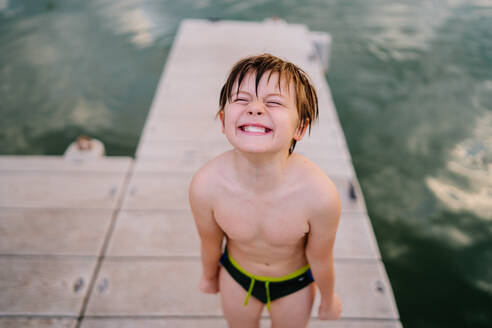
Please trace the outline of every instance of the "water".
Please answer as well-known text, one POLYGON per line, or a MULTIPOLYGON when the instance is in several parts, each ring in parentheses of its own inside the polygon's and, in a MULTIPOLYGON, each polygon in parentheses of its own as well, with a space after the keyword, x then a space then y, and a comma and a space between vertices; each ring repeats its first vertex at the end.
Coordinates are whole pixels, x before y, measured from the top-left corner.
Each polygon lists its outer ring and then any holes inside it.
POLYGON ((492 151, 492 0, 461 1, 457 0, 422 0, 406 1, 372 0, 251 1, 229 0, 216 1, 100 0, 79 1, 71 0, 0 0, 0 154, 60 154, 77 135, 84 133, 102 139, 109 155, 133 155, 162 69, 181 18, 215 17, 244 20, 260 20, 272 16, 280 16, 289 22, 307 24, 310 29, 330 32, 334 39, 331 67, 327 76, 344 130, 395 295, 404 327, 490 327, 492 323, 492 151))

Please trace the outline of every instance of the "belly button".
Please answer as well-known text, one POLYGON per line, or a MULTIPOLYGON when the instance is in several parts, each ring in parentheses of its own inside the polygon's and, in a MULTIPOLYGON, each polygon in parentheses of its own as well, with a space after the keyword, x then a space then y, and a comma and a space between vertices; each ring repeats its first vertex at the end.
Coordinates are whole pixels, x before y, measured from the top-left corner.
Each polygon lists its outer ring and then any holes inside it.
POLYGON ((264 264, 267 266, 269 266, 269 263, 267 262, 264 264))

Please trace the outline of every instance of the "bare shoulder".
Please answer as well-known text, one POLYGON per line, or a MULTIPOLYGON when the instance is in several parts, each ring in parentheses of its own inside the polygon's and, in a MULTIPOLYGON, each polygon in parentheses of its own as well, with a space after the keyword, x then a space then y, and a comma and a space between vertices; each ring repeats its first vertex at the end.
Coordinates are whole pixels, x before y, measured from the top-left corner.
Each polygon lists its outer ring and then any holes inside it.
POLYGON ((304 192, 310 196, 307 200, 309 207, 311 213, 315 216, 321 215, 325 217, 327 213, 332 213, 336 215, 340 212, 340 198, 336 187, 332 180, 314 163, 312 161, 301 155, 296 154, 298 174, 302 176, 302 187, 304 192))
POLYGON ((335 185, 331 179, 313 162, 305 157, 301 155, 296 154, 296 159, 297 163, 296 166, 298 170, 298 174, 302 175, 304 183, 303 186, 308 189, 305 191, 315 192, 316 194, 321 193, 327 196, 330 194, 337 193, 335 185))
POLYGON ((229 152, 225 152, 221 154, 210 160, 195 172, 190 183, 189 189, 190 197, 194 196, 202 199, 206 199, 210 200, 215 194, 217 190, 217 186, 221 175, 221 171, 227 166, 227 162, 229 157, 229 152))

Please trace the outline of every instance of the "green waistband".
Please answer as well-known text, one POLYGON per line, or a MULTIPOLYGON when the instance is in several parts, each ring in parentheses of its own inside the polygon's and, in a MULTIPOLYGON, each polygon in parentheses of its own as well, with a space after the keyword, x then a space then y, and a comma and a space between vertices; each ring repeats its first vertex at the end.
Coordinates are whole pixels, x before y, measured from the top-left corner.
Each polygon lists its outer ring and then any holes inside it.
POLYGON ((246 306, 252 293, 253 288, 256 280, 260 281, 265 282, 265 286, 267 298, 267 307, 270 311, 270 302, 271 304, 269 286, 270 282, 280 282, 292 279, 302 274, 303 274, 309 270, 309 264, 289 274, 285 275, 281 277, 277 277, 259 276, 251 274, 242 268, 230 255, 226 247, 227 256, 232 265, 243 274, 251 279, 251 281, 245 301, 243 306, 246 306))
POLYGON ((228 251, 229 250, 226 250, 228 258, 232 265, 242 273, 250 278, 255 278, 255 280, 266 282, 280 282, 292 279, 308 271, 310 266, 309 265, 309 264, 289 274, 279 277, 260 276, 254 275, 248 272, 241 267, 230 255, 228 251))

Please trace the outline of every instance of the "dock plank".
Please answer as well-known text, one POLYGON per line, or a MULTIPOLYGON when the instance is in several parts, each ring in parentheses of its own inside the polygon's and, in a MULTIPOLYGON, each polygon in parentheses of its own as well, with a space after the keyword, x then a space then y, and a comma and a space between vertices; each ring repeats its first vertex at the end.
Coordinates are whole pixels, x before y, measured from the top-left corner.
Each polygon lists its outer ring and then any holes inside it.
POLYGON ((192 79, 186 78, 168 78, 164 75, 160 82, 152 103, 146 123, 152 123, 154 118, 164 117, 185 117, 194 122, 198 116, 199 118, 208 117, 211 121, 219 107, 219 99, 220 91, 226 77, 219 78, 212 76, 199 76, 192 79), (187 95, 192 95, 197 101, 190 101, 191 97, 187 95), (182 94, 185 90, 186 95, 182 94))
POLYGON ((123 173, 128 171, 132 162, 132 159, 128 157, 117 157, 91 158, 84 160, 78 160, 68 159, 61 156, 16 156, 2 155, 0 158, 0 171, 47 172, 107 172, 114 173, 118 172, 123 173))
POLYGON ((81 309, 83 299, 88 289, 88 285, 97 259, 54 259, 34 257, 10 257, 0 256, 0 315, 51 315, 78 316, 81 309))
MULTIPOLYGON (((191 318, 167 319, 154 318, 152 319, 125 319, 91 318, 90 317, 83 320, 81 328, 131 328, 135 327, 144 328, 228 328, 227 324, 224 318, 205 318, 201 317, 197 318, 189 317, 191 318)), ((307 328, 401 328, 401 324, 397 321, 391 320, 340 320, 335 322, 331 321, 323 321, 312 319, 307 328)), ((260 322, 260 328, 270 328, 270 320, 264 317, 260 322)))
POLYGON ((240 24, 226 21, 216 22, 209 22, 201 20, 187 20, 181 24, 170 59, 174 65, 167 65, 166 75, 171 76, 196 75, 213 75, 224 76, 235 61, 248 55, 268 52, 279 54, 287 60, 297 63, 306 70, 322 69, 314 54, 314 49, 309 42, 309 36, 307 28, 303 25, 267 23, 259 24, 244 22, 240 24), (292 47, 291 43, 285 40, 296 40, 296 47, 292 47), (205 59, 208 65, 200 65, 205 59), (206 30, 207 38, 201 37, 206 30), (200 51, 201 56, 196 56, 197 51, 200 51), (229 37, 234 34, 234 38, 229 37))
POLYGON ((26 172, 20 171, 10 172, 0 171, 0 208, 76 208, 99 209, 113 209, 117 200, 123 183, 124 173, 94 173, 90 172, 80 173, 32 172, 26 172))
POLYGON ((77 319, 57 318, 20 318, 16 318, 0 317, 0 327, 7 328, 70 328, 75 328, 77 323, 77 319))
POLYGON ((222 314, 218 294, 204 294, 198 292, 198 283, 201 272, 199 259, 155 260, 121 260, 108 258, 104 261, 96 281, 95 288, 89 301, 86 314, 90 316, 99 315, 109 316, 126 315, 137 315, 141 316, 156 315, 176 316, 213 315, 218 316, 222 314))
POLYGON ((107 231, 112 214, 112 210, 80 210, 36 209, 0 209, 0 254, 33 255, 77 255, 98 256, 103 243, 104 237, 107 231))
POLYGON ((195 226, 193 218, 189 210, 181 211, 121 211, 118 217, 113 236, 109 245, 107 255, 110 256, 175 256, 173 257, 186 256, 199 257, 200 242, 195 226))
POLYGON ((226 139, 222 139, 211 141, 185 140, 145 140, 145 142, 139 146, 137 153, 137 159, 148 159, 161 158, 171 156, 179 156, 185 153, 196 153, 203 157, 208 156, 211 158, 216 156, 231 148, 226 139))
MULTIPOLYGON (((187 259, 139 260, 135 261, 106 259, 97 278, 96 286, 108 286, 104 290, 100 291, 96 288, 89 302, 87 316, 116 316, 120 315, 143 316, 159 315, 192 317, 197 316, 218 316, 222 315, 219 298, 216 294, 203 294, 198 292, 197 287, 201 271, 201 264, 199 259, 187 259)), ((392 305, 392 298, 391 289, 386 279, 381 279, 380 265, 379 261, 336 261, 335 265, 337 281, 336 290, 344 304, 344 316, 351 318, 369 318, 376 319, 385 318, 396 319, 395 309, 392 305), (353 290, 357 290, 358 297, 353 297, 353 290)), ((317 307, 313 307, 313 318, 317 315, 317 307)))

